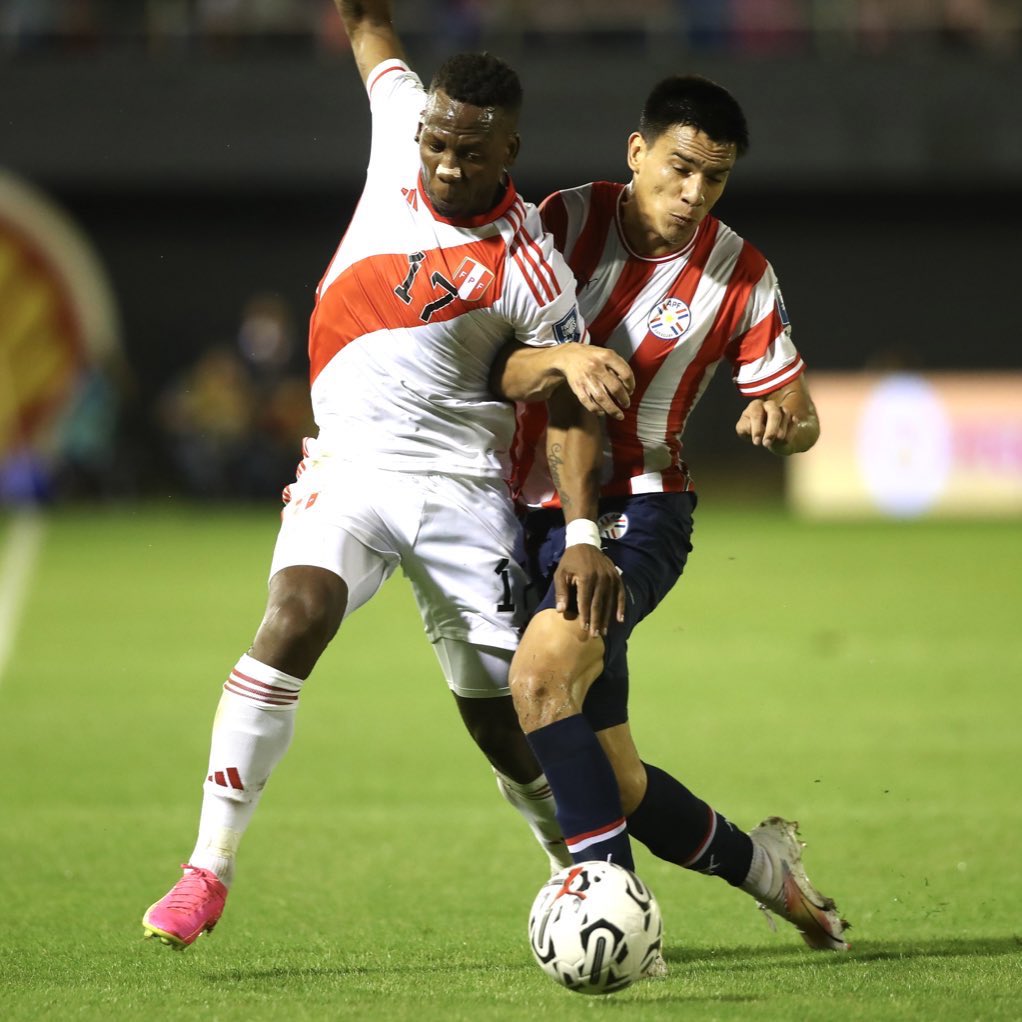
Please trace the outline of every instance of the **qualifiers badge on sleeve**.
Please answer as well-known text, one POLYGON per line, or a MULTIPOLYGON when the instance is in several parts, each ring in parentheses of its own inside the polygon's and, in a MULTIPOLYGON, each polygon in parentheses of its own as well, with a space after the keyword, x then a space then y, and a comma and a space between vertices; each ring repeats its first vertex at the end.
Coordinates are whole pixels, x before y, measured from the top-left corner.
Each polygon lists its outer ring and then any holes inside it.
POLYGON ((574 306, 563 318, 553 325, 553 331, 558 343, 577 342, 580 338, 578 306, 574 306))

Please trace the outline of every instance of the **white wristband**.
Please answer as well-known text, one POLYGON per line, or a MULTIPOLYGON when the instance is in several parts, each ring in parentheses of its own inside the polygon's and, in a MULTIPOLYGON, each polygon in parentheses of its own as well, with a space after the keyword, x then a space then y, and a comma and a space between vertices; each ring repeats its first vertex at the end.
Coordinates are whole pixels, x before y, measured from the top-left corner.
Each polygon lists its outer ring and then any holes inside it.
POLYGON ((580 544, 588 544, 597 547, 601 547, 601 539, 598 527, 594 521, 585 519, 577 519, 567 523, 565 537, 565 548, 580 544))

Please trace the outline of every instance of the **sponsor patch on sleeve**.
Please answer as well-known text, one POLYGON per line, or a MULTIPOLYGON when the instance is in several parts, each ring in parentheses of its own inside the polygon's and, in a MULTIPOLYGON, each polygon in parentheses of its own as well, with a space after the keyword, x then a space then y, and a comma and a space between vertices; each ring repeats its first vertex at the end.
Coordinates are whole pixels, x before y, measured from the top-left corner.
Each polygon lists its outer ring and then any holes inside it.
POLYGON ((566 315, 553 326, 553 333, 559 343, 576 342, 580 340, 580 325, 578 308, 575 304, 566 315))

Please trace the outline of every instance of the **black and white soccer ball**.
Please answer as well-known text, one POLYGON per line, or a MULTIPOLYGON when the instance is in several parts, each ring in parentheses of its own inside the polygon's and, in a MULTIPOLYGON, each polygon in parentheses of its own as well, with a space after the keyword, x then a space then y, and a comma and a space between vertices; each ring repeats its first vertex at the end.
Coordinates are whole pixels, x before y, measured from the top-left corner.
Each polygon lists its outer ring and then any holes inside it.
POLYGON ((572 991, 590 994, 606 994, 621 990, 643 977, 658 958, 662 942, 662 919, 658 904, 649 888, 632 872, 614 863, 596 860, 573 864, 557 873, 541 888, 532 906, 528 929, 531 948, 539 965, 552 978, 572 991))

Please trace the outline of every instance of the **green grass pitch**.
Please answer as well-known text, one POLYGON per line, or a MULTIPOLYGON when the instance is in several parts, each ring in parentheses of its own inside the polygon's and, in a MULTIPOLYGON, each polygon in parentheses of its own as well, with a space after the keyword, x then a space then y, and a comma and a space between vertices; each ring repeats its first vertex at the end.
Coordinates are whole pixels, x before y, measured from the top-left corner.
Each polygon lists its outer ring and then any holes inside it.
POLYGON ((345 626, 303 693, 294 745, 273 779, 242 848, 237 879, 219 929, 183 954, 141 939, 140 915, 176 878, 193 842, 211 718, 223 679, 257 626, 276 523, 274 510, 121 509, 52 515, 0 690, 0 1015, 5 1019, 373 1020, 698 1019, 1017 1019, 1022 1017, 1022 884, 1019 880, 1022 758, 1022 532, 1016 523, 799 524, 773 509, 716 507, 706 500, 697 515, 696 548, 684 580, 633 640, 633 728, 645 757, 675 773, 743 827, 775 813, 801 820, 809 873, 854 924, 847 956, 813 954, 785 923, 773 934, 748 898, 716 880, 681 872, 637 849, 638 868, 662 902, 670 976, 601 1000, 558 989, 533 963, 524 934, 528 908, 545 875, 545 861, 515 814, 499 798, 487 767, 464 733, 400 577, 345 626))

